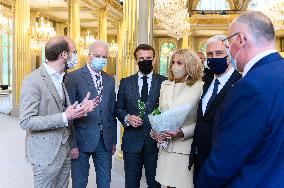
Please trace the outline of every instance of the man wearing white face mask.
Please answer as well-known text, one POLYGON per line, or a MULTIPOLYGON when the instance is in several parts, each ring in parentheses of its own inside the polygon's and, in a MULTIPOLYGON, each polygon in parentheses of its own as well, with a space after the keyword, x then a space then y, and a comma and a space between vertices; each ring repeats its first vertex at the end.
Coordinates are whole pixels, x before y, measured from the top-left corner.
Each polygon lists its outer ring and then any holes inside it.
POLYGON ((108 188, 110 187, 112 156, 116 149, 116 135, 117 137, 116 119, 114 114, 115 98, 116 100, 115 91, 115 83, 113 78, 108 75, 102 70, 107 65, 108 49, 108 44, 102 41, 96 41, 89 46, 89 57, 87 65, 80 69, 72 72, 67 75, 65 80, 65 84, 69 94, 70 101, 80 101, 83 96, 89 91, 91 91, 91 98, 98 96, 100 100, 99 106, 91 113, 90 113, 85 117, 80 120, 74 122, 76 143, 77 145, 72 149, 78 152, 79 156, 78 158, 73 160, 71 165, 72 185, 73 188, 81 188, 87 186, 89 173, 89 159, 92 155, 96 171, 96 175, 97 187, 108 188))

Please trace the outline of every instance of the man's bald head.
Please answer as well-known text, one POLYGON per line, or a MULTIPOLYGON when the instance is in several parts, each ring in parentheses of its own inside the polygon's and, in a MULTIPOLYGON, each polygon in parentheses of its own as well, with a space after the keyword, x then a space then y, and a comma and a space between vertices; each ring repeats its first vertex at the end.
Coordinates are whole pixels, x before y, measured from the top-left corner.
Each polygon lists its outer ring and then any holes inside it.
POLYGON ((54 37, 53 37, 46 43, 45 48, 45 56, 48 61, 55 61, 57 60, 59 55, 63 52, 69 52, 70 50, 68 42, 65 37, 66 36, 56 36, 54 37))
POLYGON ((247 11, 243 13, 231 24, 231 27, 235 28, 236 32, 242 32, 247 33, 249 32, 252 37, 255 44, 258 45, 264 45, 268 43, 274 42, 275 38, 275 31, 272 23, 269 17, 267 16, 263 13, 259 11, 247 11))

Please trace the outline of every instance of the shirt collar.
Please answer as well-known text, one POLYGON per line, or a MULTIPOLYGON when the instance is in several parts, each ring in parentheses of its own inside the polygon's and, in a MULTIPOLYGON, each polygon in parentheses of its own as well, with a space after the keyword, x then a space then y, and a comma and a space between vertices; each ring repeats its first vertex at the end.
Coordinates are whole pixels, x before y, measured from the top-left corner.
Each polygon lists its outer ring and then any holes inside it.
POLYGON ((62 81, 65 74, 65 72, 60 73, 55 71, 53 68, 46 63, 43 63, 43 65, 46 69, 48 73, 50 76, 54 76, 62 81))
POLYGON ((245 65, 244 70, 242 76, 243 77, 247 74, 252 67, 261 59, 264 57, 276 52, 278 51, 275 49, 269 49, 271 50, 267 50, 261 53, 260 53, 257 55, 252 59, 245 65))
MULTIPOLYGON (((153 75, 153 71, 151 71, 147 76, 147 78, 151 80, 153 75)), ((144 75, 139 71, 138 72, 138 78, 141 79, 144 75)))
POLYGON ((91 65, 87 64, 87 67, 90 72, 92 76, 98 76, 99 75, 100 76, 101 75, 101 71, 99 72, 94 71, 90 66, 91 65))
POLYGON ((217 80, 219 81, 221 85, 225 85, 226 83, 229 79, 233 73, 234 72, 234 68, 231 67, 226 73, 221 76, 217 78, 215 77, 214 81, 215 79, 219 79, 217 80))

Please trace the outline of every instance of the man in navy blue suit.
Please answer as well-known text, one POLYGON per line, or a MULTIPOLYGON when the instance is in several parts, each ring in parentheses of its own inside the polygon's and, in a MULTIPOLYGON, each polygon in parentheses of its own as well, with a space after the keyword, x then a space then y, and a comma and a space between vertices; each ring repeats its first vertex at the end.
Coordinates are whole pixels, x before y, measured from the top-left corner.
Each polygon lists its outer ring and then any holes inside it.
POLYGON ((232 22, 229 28, 228 37, 224 42, 225 46, 230 48, 230 52, 233 59, 232 64, 238 71, 243 72, 243 78, 237 82, 226 96, 215 121, 215 128, 212 139, 213 145, 209 156, 202 167, 197 180, 197 187, 202 188, 220 188, 224 187, 237 188, 277 188, 284 187, 284 82, 284 60, 275 49, 275 32, 272 24, 269 18, 261 12, 253 11, 249 11, 242 14, 232 22))
POLYGON ((144 165, 148 188, 157 188, 161 186, 155 181, 158 153, 157 143, 150 135, 151 126, 149 121, 148 116, 158 106, 161 84, 166 78, 153 72, 153 66, 155 62, 155 51, 153 47, 146 44, 141 44, 134 50, 134 56, 139 68, 139 72, 121 80, 117 97, 116 106, 116 115, 118 119, 124 126, 124 130, 121 147, 123 152, 125 176, 125 188, 140 188, 140 181, 142 174, 142 169, 144 165), (145 105, 145 112, 139 117, 139 113, 138 100, 143 101, 145 105))

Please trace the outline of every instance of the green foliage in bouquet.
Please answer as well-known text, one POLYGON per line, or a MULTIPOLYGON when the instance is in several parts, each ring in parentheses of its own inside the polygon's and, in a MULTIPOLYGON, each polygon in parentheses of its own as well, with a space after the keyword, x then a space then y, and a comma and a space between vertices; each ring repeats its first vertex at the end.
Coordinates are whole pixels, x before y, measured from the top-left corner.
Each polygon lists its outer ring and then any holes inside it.
POLYGON ((145 113, 146 107, 145 103, 143 101, 139 100, 138 101, 138 105, 139 113, 138 115, 141 119, 145 113))
POLYGON ((159 107, 157 109, 156 107, 152 113, 153 116, 160 115, 162 113, 159 107))

